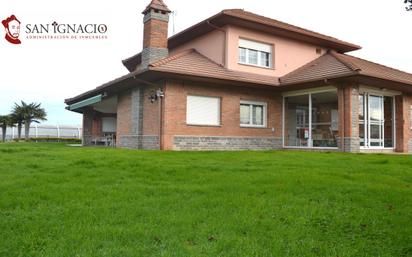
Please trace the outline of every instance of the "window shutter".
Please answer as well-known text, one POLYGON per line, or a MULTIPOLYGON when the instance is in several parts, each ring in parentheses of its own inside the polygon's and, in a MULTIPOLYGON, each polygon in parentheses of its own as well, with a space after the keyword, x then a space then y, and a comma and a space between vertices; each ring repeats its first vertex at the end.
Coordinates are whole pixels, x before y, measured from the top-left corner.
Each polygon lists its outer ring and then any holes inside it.
POLYGON ((220 125, 220 98, 213 97, 191 96, 187 96, 187 124, 198 125, 220 125))
POLYGON ((239 39, 239 47, 256 50, 269 53, 272 53, 272 47, 271 45, 257 42, 244 39, 239 39))
POLYGON ((115 132, 116 132, 116 118, 110 117, 103 117, 102 120, 102 132, 108 133, 115 132))

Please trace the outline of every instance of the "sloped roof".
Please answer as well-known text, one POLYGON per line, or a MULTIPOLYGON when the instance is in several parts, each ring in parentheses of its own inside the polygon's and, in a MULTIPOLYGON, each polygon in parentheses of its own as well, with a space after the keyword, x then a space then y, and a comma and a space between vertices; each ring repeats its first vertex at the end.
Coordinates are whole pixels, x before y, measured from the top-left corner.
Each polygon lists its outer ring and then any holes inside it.
POLYGON ((196 51, 195 49, 189 49, 172 56, 151 64, 149 66, 149 70, 194 76, 201 77, 235 81, 272 86, 278 85, 278 77, 260 75, 251 73, 229 70, 196 51))
POLYGON ((142 13, 145 14, 151 9, 153 9, 170 13, 171 11, 163 1, 164 0, 152 0, 151 2, 145 9, 142 13))
POLYGON ((324 79, 333 78, 354 74, 355 70, 345 64, 330 54, 326 54, 309 63, 286 75, 280 78, 280 83, 283 85, 294 84, 299 83, 303 83, 320 80, 324 79))
POLYGON ((89 91, 70 99, 66 99, 66 103, 70 104, 83 99, 97 93, 107 92, 105 90, 121 90, 121 86, 127 82, 133 80, 138 81, 143 75, 143 79, 139 82, 145 82, 144 75, 153 72, 157 73, 157 77, 162 77, 167 78, 168 75, 181 75, 196 78, 214 79, 221 81, 228 81, 235 85, 237 82, 250 85, 261 85, 274 88, 285 87, 292 85, 299 85, 312 82, 323 81, 326 79, 349 78, 355 76, 367 77, 380 79, 392 82, 399 82, 406 86, 402 89, 412 89, 412 74, 395 69, 359 58, 352 56, 331 51, 281 78, 231 70, 220 65, 193 49, 189 49, 168 57, 167 57, 149 65, 147 69, 141 70, 137 70, 89 91))
POLYGON ((246 20, 247 20, 261 24, 270 26, 274 29, 279 29, 287 31, 293 32, 311 37, 317 38, 323 40, 328 41, 349 47, 353 48, 353 50, 357 50, 361 48, 360 46, 329 36, 293 25, 274 19, 263 16, 250 12, 246 11, 242 9, 227 9, 222 11, 222 13, 228 15, 246 20))
POLYGON ((395 69, 379 64, 356 57, 331 51, 330 52, 301 67, 294 71, 280 78, 280 85, 286 85, 304 83, 321 80, 351 76, 356 75, 360 75, 392 81, 408 84, 412 86, 412 74, 395 69))
MULTIPOLYGON (((176 34, 168 39, 168 45, 169 49, 173 49, 182 45, 196 38, 204 35, 214 30, 218 27, 222 27, 226 25, 234 25, 244 27, 253 30, 289 38, 300 41, 302 41, 332 49, 343 53, 360 49, 360 46, 309 30, 270 18, 259 15, 240 9, 226 9, 213 16, 194 25, 176 34)), ((136 54, 123 60, 122 62, 129 71, 134 71, 141 61, 141 53, 136 54)))
POLYGON ((345 64, 351 67, 352 70, 357 71, 361 75, 373 77, 403 83, 412 85, 412 74, 407 72, 406 72, 386 66, 360 58, 348 55, 336 53, 337 52, 332 52, 331 54, 340 61, 345 64))
MULTIPOLYGON (((113 90, 127 81, 133 79, 139 81, 139 77, 145 74, 152 72, 169 73, 167 74, 199 77, 197 78, 213 79, 232 82, 241 82, 252 85, 262 85, 271 87, 275 87, 279 85, 279 78, 277 77, 267 76, 244 72, 229 70, 201 54, 194 49, 188 49, 171 56, 162 59, 149 65, 147 69, 140 70, 136 70, 79 95, 65 100, 65 104, 71 104, 75 102, 86 98, 97 93, 101 93, 107 90, 113 90)), ((148 82, 142 80, 140 82, 148 82)))

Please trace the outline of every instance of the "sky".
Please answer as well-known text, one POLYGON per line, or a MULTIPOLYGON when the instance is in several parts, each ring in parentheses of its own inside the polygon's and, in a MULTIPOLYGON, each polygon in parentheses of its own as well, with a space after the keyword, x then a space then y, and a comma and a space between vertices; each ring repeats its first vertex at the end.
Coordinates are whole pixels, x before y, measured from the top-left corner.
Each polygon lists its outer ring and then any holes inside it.
MULTIPOLYGON (((128 73, 120 61, 142 51, 143 17, 142 12, 150 0, 85 1, 81 0, 60 1, 50 0, 17 0, 11 1, 1 0, 0 19, 5 19, 13 14, 21 21, 20 45, 9 44, 4 38, 5 32, 4 27, 0 24, 0 115, 9 113, 14 103, 21 101, 41 103, 49 115, 46 124, 75 125, 81 124, 81 115, 65 110, 64 99, 72 97, 128 73), (59 23, 92 24, 107 24, 107 39, 81 40, 40 40, 26 39, 26 24, 51 24, 54 20, 59 23)), ((412 13, 405 10, 404 0, 384 0, 370 1, 348 0, 317 0, 305 1, 275 0, 211 0, 205 1, 163 0, 175 14, 169 24, 169 36, 173 35, 173 26, 176 33, 225 9, 232 8, 239 8, 331 36, 360 45, 363 49, 350 54, 412 73, 412 54, 411 50, 412 36, 410 29, 412 22, 412 13)))

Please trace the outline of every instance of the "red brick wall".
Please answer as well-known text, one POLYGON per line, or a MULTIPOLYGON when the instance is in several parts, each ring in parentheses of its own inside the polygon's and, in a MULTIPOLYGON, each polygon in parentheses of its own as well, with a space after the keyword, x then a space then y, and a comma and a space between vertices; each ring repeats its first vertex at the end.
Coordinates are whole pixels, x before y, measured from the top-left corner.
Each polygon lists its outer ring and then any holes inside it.
POLYGON ((168 32, 168 22, 156 19, 149 19, 144 25, 144 29, 143 48, 151 47, 158 48, 167 48, 168 38, 167 40, 168 32))
POLYGON ((173 145, 173 136, 178 135, 203 136, 229 136, 260 137, 276 137, 280 138, 282 133, 282 98, 280 94, 265 90, 253 88, 233 87, 218 85, 209 85, 202 83, 196 83, 176 81, 168 81, 165 92, 166 94, 164 102, 163 141, 163 149, 172 149, 173 145), (217 97, 221 97, 221 126, 217 127, 199 126, 186 125, 186 101, 187 95, 196 95, 217 97), (267 128, 240 128, 240 100, 258 101, 267 103, 267 128), (272 133, 272 127, 276 130, 272 133))
POLYGON ((410 107, 412 103, 412 97, 405 95, 395 96, 396 120, 396 152, 409 152, 409 142, 412 138, 411 127, 411 122, 410 107))
POLYGON ((117 134, 116 136, 118 140, 120 139, 120 135, 129 135, 131 132, 132 124, 132 117, 131 92, 127 91, 122 94, 119 94, 118 98, 117 113, 117 134))
POLYGON ((408 133, 406 133, 409 139, 409 152, 412 153, 412 136, 411 121, 412 117, 411 116, 411 111, 410 109, 412 105, 412 95, 408 95, 407 98, 407 114, 408 112, 406 119, 407 126, 406 126, 408 133))
POLYGON ((99 114, 95 114, 94 118, 93 116, 92 129, 92 136, 95 137, 101 137, 102 135, 102 118, 99 114))
POLYGON ((145 88, 144 91, 144 99, 143 104, 144 102, 143 108, 144 112, 143 113, 143 135, 159 135, 160 126, 160 122, 159 113, 160 107, 159 105, 160 101, 156 101, 152 103, 150 100, 150 96, 156 93, 156 92, 160 87, 161 89, 160 83, 159 86, 150 86, 145 88))

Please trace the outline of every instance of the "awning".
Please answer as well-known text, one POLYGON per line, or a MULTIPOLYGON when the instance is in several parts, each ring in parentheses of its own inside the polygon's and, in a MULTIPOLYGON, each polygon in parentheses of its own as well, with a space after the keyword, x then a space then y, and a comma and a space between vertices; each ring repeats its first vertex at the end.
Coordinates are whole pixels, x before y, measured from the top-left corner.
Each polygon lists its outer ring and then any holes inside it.
POLYGON ((101 94, 98 95, 93 97, 91 97, 89 98, 72 104, 68 106, 68 110, 74 110, 87 106, 97 103, 101 102, 102 100, 103 95, 101 94))

